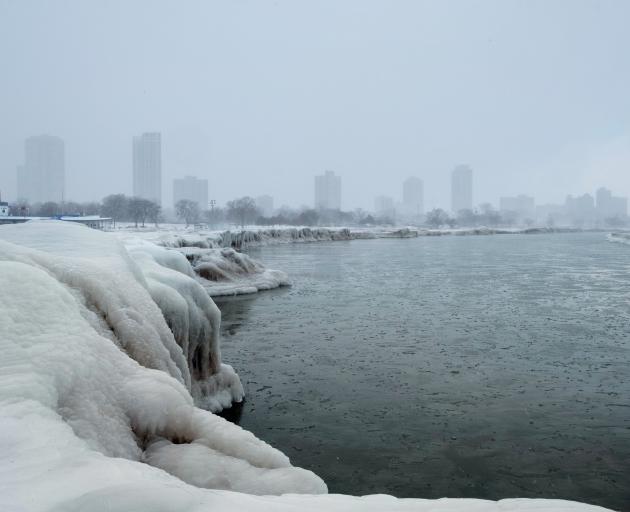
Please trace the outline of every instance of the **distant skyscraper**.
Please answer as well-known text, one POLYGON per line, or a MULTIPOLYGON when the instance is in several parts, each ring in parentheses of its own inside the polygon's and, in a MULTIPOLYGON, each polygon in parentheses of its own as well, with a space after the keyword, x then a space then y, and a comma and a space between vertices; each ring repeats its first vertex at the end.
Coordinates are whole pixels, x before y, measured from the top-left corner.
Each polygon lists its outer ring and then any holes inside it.
POLYGON ((593 220, 595 216, 595 202, 593 197, 589 194, 584 194, 575 198, 571 195, 567 196, 565 203, 565 209, 572 221, 574 223, 578 224, 587 223, 593 220))
POLYGON ((273 207, 273 197, 269 195, 263 195, 255 198, 256 207, 260 210, 262 217, 271 217, 273 214, 274 205, 273 207))
POLYGON ((611 190, 601 187, 596 191, 596 209, 598 217, 601 219, 616 218, 614 217, 625 218, 627 215, 627 198, 623 197, 618 197, 612 196, 611 190))
POLYGON ((161 133, 145 133, 133 138, 133 195, 139 197, 153 201, 160 204, 162 200, 161 169, 161 133))
POLYGON ((466 165, 459 165, 452 171, 451 182, 451 209, 455 214, 461 210, 468 210, 472 209, 473 202, 472 197, 472 169, 466 165))
POLYGON ((201 179, 191 176, 186 176, 182 179, 175 179, 173 182, 173 205, 176 205, 179 200, 186 200, 196 202, 202 211, 208 209, 208 179, 201 179))
POLYGON ((46 135, 29 137, 25 142, 25 157, 24 164, 18 167, 17 175, 18 187, 18 199, 26 200, 31 203, 41 203, 49 201, 60 202, 64 201, 65 179, 65 149, 63 140, 58 137, 46 135))
POLYGON ((394 215, 394 201, 392 197, 382 195, 375 197, 374 202, 374 208, 377 215, 394 215))
POLYGON ((535 216, 535 201, 533 197, 522 195, 514 197, 500 197, 500 211, 505 212, 511 212, 522 218, 528 218, 533 219, 535 216))
POLYGON ((414 215, 422 214, 424 210, 423 206, 423 181, 416 177, 410 177, 403 182, 403 206, 406 213, 414 215))
POLYGON ((331 171, 326 171, 324 175, 315 176, 315 209, 326 209, 341 210, 341 176, 335 176, 335 173, 331 171))

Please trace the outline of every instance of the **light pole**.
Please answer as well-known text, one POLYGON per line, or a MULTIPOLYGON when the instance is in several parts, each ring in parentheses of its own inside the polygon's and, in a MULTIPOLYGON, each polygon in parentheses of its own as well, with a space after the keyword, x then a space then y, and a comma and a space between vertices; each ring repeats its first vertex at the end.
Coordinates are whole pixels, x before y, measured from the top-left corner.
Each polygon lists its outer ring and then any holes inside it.
POLYGON ((211 211, 211 217, 210 215, 211 224, 211 228, 214 229, 214 219, 215 221, 214 214, 214 208, 216 204, 216 200, 215 199, 211 199, 209 202, 210 207, 211 211))

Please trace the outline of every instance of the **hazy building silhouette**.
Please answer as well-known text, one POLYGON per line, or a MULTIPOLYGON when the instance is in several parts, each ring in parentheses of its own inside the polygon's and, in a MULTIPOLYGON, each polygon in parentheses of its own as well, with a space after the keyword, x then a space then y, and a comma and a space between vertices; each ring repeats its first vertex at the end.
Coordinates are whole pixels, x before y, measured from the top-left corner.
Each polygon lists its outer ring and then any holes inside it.
POLYGON ((273 197, 269 195, 262 195, 255 198, 255 202, 256 206, 260 212, 263 217, 270 217, 273 215, 274 205, 273 197))
POLYGON ((18 167, 17 173, 18 195, 18 200, 25 200, 31 203, 60 202, 64 201, 65 181, 65 148, 63 140, 59 137, 47 135, 28 137, 25 142, 25 151, 24 164, 18 167))
POLYGON ((568 216, 572 223, 577 225, 581 225, 592 222, 595 217, 595 202, 593 197, 589 194, 583 194, 582 196, 574 197, 571 195, 567 196, 565 203, 565 209, 568 216))
POLYGON ((420 178, 414 177, 410 177, 403 182, 403 206, 405 213, 413 215, 421 215, 424 211, 424 206, 423 202, 424 190, 423 182, 420 178))
POLYGON ((208 179, 199 179, 193 176, 186 176, 181 179, 175 179, 173 182, 173 205, 176 205, 179 200, 186 200, 196 202, 201 210, 206 210, 208 207, 208 179))
POLYGON ((315 177, 315 209, 324 209, 341 210, 341 177, 335 175, 334 171, 326 171, 325 174, 321 175, 315 177))
POLYGON ((453 169, 451 176, 451 210, 456 213, 462 210, 471 210, 473 205, 472 192, 472 169, 466 165, 459 165, 453 169))
POLYGON ((596 208, 597 216, 601 219, 608 219, 617 217, 620 218, 625 218, 627 215, 627 198, 623 197, 615 197, 609 189, 602 187, 596 191, 596 208))
POLYGON ((133 137, 133 195, 139 197, 153 201, 161 205, 162 197, 162 187, 161 134, 156 132, 152 132, 133 137))
POLYGON ((534 198, 526 195, 519 195, 515 197, 500 197, 500 206, 499 208, 501 212, 510 212, 515 214, 518 219, 530 219, 534 220, 536 216, 535 203, 534 198))
POLYGON ((395 208, 394 207, 394 201, 392 197, 382 195, 375 197, 374 202, 374 207, 375 213, 379 216, 384 216, 393 217, 395 208))

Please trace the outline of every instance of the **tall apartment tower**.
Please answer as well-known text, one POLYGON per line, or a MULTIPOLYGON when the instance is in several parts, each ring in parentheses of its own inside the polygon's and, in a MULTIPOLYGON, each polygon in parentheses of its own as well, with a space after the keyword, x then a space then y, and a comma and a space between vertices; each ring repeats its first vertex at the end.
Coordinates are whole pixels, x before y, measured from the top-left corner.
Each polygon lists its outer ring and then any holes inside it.
POLYGON ((324 209, 341 210, 341 177, 335 175, 334 171, 326 171, 325 174, 321 175, 315 177, 315 209, 324 209))
POLYGON ((201 179, 191 176, 186 176, 182 179, 175 179, 173 182, 173 204, 176 205, 178 201, 183 199, 192 201, 197 203, 201 211, 208 209, 208 179, 201 179))
POLYGON ((414 177, 410 177, 403 182, 403 205, 406 213, 413 215, 421 215, 424 211, 423 199, 424 191, 423 182, 420 178, 414 177))
POLYGON ((161 205, 162 199, 161 137, 160 133, 155 132, 153 133, 145 133, 139 136, 133 137, 133 195, 135 196, 153 201, 161 205))
POLYGON ((25 200, 31 203, 60 202, 64 201, 65 181, 65 146, 63 140, 59 137, 47 135, 28 137, 25 142, 25 151, 24 164, 18 167, 17 173, 18 193, 18 199, 25 200))
POLYGON ((455 214, 461 210, 471 210, 473 205, 472 194, 472 169, 466 165, 459 165, 453 169, 451 177, 451 209, 455 214))

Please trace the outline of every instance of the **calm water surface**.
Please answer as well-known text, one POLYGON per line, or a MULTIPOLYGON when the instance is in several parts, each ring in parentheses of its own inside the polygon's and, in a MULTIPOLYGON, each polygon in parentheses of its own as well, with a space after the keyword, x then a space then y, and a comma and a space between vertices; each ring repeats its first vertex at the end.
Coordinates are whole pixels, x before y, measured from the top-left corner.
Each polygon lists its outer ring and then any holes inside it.
POLYGON ((238 370, 248 394, 244 406, 231 412, 233 420, 286 453, 294 464, 313 470, 326 480, 330 491, 354 494, 387 493, 403 497, 554 497, 579 500, 630 511, 630 246, 607 242, 604 233, 589 234, 518 235, 377 240, 275 246, 249 252, 270 267, 287 271, 294 282, 291 288, 217 301, 223 313, 223 357, 238 370))

